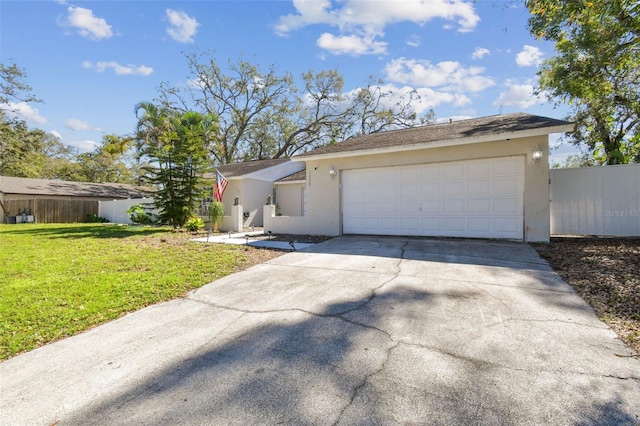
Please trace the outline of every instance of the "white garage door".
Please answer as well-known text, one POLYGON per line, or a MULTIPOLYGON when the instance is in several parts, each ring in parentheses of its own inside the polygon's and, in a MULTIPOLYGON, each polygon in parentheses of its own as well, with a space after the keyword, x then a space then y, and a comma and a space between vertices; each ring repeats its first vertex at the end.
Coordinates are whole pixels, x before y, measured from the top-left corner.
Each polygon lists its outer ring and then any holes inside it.
POLYGON ((523 212, 524 160, 522 156, 418 165, 342 171, 343 234, 398 235, 438 236, 523 239, 523 212))

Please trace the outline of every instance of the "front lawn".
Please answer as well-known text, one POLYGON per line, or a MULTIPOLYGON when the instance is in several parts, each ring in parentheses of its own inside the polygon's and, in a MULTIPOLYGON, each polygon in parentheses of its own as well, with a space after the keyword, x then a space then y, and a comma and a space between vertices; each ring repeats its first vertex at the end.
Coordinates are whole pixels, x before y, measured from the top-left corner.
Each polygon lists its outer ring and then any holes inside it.
POLYGON ((0 225, 0 360, 87 329, 148 305, 178 297, 189 291, 235 271, 276 256, 282 253, 239 246, 195 243, 189 241, 190 234, 173 232, 166 228, 134 227, 95 224, 0 225))

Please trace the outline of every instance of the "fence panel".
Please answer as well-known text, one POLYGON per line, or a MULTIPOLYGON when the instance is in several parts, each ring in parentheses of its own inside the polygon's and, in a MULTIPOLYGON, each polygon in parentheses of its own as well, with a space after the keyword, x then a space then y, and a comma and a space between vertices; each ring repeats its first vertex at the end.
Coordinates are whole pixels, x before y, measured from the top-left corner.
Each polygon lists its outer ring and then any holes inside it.
POLYGON ((36 223, 70 223, 85 222, 88 215, 98 214, 98 202, 87 200, 51 199, 22 199, 20 200, 5 200, 5 207, 11 216, 15 216, 23 212, 29 214, 33 214, 36 223))
POLYGON ((122 200, 104 201, 99 203, 99 210, 98 215, 107 219, 112 223, 128 224, 132 223, 127 212, 130 207, 137 204, 150 207, 146 211, 153 214, 158 214, 158 210, 152 207, 153 198, 140 198, 138 199, 130 199, 122 200))
POLYGON ((640 164, 582 168, 554 169, 550 170, 551 218, 551 235, 587 235, 610 236, 640 236, 640 164))

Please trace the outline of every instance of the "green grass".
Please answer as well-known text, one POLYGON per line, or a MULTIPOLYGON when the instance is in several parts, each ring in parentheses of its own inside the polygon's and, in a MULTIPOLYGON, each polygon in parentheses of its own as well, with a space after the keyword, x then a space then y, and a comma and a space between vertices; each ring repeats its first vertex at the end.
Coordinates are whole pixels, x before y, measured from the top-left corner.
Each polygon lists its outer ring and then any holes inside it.
POLYGON ((174 233, 165 228, 109 226, 90 224, 39 225, 25 224, 21 225, 0 225, 0 360, 87 329, 148 305, 178 297, 217 278, 230 274, 246 260, 244 248, 235 246, 200 244, 188 241, 191 235, 174 233))

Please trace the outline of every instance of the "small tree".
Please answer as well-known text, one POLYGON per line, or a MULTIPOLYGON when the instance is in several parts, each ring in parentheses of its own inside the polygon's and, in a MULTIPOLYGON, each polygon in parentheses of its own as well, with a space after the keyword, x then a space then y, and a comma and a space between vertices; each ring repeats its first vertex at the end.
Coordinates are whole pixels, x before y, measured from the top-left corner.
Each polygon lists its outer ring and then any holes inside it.
POLYGON ((219 226, 222 221, 224 214, 224 204, 218 201, 214 201, 209 207, 208 213, 211 220, 212 226, 213 231, 218 231, 219 226))
POLYGON ((157 107, 149 103, 142 103, 137 106, 137 112, 142 112, 138 124, 138 148, 140 156, 146 156, 150 160, 146 169, 150 175, 150 181, 158 187, 154 197, 156 206, 160 210, 159 217, 161 222, 171 224, 174 228, 183 227, 191 217, 196 206, 204 194, 206 183, 202 177, 208 166, 208 147, 218 133, 215 117, 194 112, 179 113, 175 110, 157 107))

